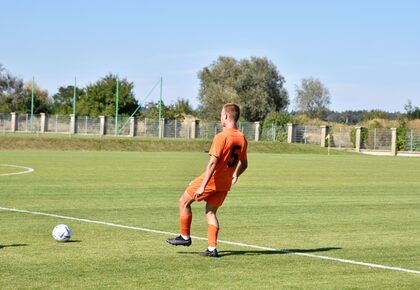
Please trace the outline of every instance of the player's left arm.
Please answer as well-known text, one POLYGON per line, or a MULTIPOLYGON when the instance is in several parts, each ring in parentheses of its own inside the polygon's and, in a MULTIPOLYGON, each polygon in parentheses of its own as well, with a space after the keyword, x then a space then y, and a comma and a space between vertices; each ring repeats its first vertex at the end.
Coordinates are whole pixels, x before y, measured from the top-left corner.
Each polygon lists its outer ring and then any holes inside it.
POLYGON ((201 185, 196 191, 195 193, 195 197, 197 197, 204 193, 205 188, 207 185, 215 170, 218 160, 218 158, 213 155, 211 155, 210 158, 210 160, 206 168, 205 174, 201 185))
POLYGON ((245 160, 241 160, 239 165, 235 173, 233 174, 232 179, 232 185, 236 183, 240 175, 246 170, 248 166, 248 162, 246 158, 245 160))

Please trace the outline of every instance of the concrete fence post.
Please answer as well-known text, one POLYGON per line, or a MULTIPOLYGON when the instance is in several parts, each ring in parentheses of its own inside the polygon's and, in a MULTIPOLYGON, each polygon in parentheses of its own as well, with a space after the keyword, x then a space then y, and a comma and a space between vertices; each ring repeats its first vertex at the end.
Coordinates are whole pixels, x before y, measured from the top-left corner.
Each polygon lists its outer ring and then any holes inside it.
POLYGON ((18 129, 18 124, 17 120, 18 114, 14 112, 12 112, 11 115, 11 132, 16 132, 18 129))
POLYGON ((289 123, 287 124, 288 130, 288 134, 287 143, 293 143, 295 141, 296 137, 296 125, 291 123, 289 123))
POLYGON ((259 141, 260 131, 260 122, 256 121, 258 122, 254 122, 255 126, 255 136, 254 140, 257 142, 259 141))
POLYGON ((136 136, 137 130, 137 118, 134 117, 130 117, 130 136, 132 137, 136 136))
POLYGON ((70 133, 72 134, 76 134, 77 132, 77 120, 75 115, 74 114, 70 114, 70 133))
POLYGON ((99 135, 103 136, 104 135, 106 134, 106 117, 104 116, 99 116, 100 120, 100 126, 99 135))
POLYGON ((355 150, 356 152, 360 152, 361 146, 361 127, 356 127, 355 130, 356 128, 356 133, 355 150))
POLYGON ((40 113, 40 131, 41 133, 45 133, 48 129, 47 128, 48 121, 47 123, 47 115, 44 113, 40 113))
POLYGON ((319 127, 321 128, 321 139, 320 145, 321 147, 325 147, 329 144, 326 144, 326 139, 329 129, 329 127, 324 125, 319 127))
POLYGON ((159 138, 164 138, 165 134, 165 119, 163 118, 161 118, 159 124, 159 138))
POLYGON ((391 128, 391 154, 394 156, 398 155, 397 154, 397 129, 395 128, 391 128))
POLYGON ((194 139, 198 137, 198 136, 197 132, 198 134, 199 124, 199 120, 196 119, 191 122, 191 128, 190 132, 191 136, 191 139, 194 139))

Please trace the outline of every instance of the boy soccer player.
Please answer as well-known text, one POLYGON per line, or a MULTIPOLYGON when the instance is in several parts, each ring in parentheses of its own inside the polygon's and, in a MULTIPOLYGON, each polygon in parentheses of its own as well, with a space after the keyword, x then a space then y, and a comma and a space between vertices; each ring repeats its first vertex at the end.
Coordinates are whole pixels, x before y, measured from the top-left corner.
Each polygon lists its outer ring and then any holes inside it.
POLYGON ((192 218, 191 204, 195 201, 206 200, 206 208, 205 208, 208 225, 208 249, 200 255, 204 256, 218 257, 218 253, 216 247, 219 228, 219 223, 216 214, 218 208, 222 205, 225 198, 232 185, 236 183, 239 176, 246 170, 248 165, 247 158, 247 140, 239 130, 236 125, 240 115, 240 110, 237 104, 228 103, 224 105, 220 115, 223 131, 214 137, 211 148, 209 152, 210 160, 204 173, 191 182, 182 195, 179 201, 181 235, 175 238, 167 239, 167 243, 177 246, 190 246, 192 242, 190 235, 190 230, 192 218), (239 168, 237 166, 240 161, 239 168))

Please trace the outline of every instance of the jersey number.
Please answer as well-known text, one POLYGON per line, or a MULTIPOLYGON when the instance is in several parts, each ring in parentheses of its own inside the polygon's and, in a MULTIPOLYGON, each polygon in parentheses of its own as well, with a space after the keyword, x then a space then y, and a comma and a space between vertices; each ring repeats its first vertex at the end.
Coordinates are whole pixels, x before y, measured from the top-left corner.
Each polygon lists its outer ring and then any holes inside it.
POLYGON ((236 166, 238 162, 239 158, 239 156, 235 151, 239 150, 239 151, 241 150, 241 146, 233 146, 232 149, 231 153, 229 158, 230 158, 231 161, 228 162, 228 167, 230 168, 236 166))

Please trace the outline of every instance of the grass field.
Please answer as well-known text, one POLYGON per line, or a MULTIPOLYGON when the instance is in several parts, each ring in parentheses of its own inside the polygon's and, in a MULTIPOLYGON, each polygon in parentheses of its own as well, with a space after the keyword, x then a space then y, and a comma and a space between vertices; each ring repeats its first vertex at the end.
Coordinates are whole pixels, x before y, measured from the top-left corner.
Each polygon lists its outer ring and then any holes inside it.
MULTIPOLYGON (((165 243, 167 235, 37 215, 0 210, 0 289, 37 288, 76 288, 81 289, 104 288, 136 288, 159 289, 171 288, 230 289, 277 289, 281 288, 334 289, 374 288, 379 289, 419 289, 420 274, 369 267, 220 243, 218 247, 221 255, 218 259, 199 257, 198 253, 206 249, 206 241, 194 240, 190 248, 171 247, 165 243), (51 236, 52 227, 62 222, 70 226, 73 232, 72 243, 56 243, 51 236)), ((279 249, 290 249, 296 252, 353 260, 420 271, 420 165, 418 159, 348 155, 263 154, 249 153, 250 167, 230 193, 219 213, 221 228, 219 239, 279 249)), ((11 164, 35 168, 33 173, 9 176, 5 174, 21 170, 0 165, 0 208, 16 208, 171 232, 178 232, 178 216, 177 201, 188 182, 202 171, 208 160, 208 155, 202 152, 113 152, 6 151, 0 152, 0 164, 11 164)), ((195 236, 206 237, 206 225, 202 203, 193 204, 194 216, 192 230, 195 236)))

